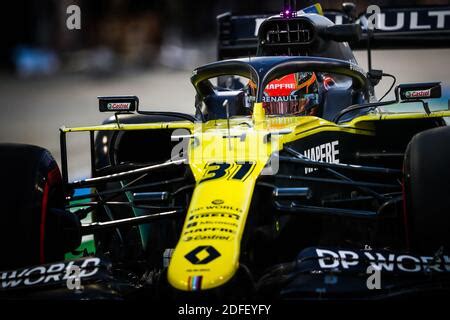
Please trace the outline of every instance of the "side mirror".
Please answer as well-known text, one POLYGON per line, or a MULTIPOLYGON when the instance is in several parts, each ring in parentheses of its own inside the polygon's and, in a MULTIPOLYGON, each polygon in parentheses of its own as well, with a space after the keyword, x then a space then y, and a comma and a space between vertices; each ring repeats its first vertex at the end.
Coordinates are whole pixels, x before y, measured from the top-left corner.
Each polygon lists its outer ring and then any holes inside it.
POLYGON ((133 112, 137 110, 139 104, 139 100, 137 96, 101 96, 97 97, 99 101, 99 112, 113 112, 117 113, 124 112, 133 112))
POLYGON ((417 100, 435 98, 439 98, 442 96, 441 83, 439 82, 434 82, 430 83, 421 83, 401 84, 397 86, 396 91, 397 96, 399 95, 401 100, 417 100))
POLYGON ((320 34, 323 39, 332 40, 339 42, 349 42, 358 41, 361 39, 362 29, 359 24, 342 24, 338 25, 334 25, 326 27, 320 34))

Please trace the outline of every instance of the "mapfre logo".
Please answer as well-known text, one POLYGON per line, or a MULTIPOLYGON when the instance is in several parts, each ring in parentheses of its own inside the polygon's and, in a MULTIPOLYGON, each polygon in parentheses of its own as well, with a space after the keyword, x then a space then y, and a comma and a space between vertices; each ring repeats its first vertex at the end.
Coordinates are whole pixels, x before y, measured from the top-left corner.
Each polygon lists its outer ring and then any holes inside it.
POLYGON ((278 79, 276 79, 270 82, 266 87, 264 91, 266 95, 267 96, 271 97, 286 96, 286 97, 290 96, 293 91, 294 90, 295 90, 297 86, 297 82, 295 74, 290 74, 278 79))
MULTIPOLYGON (((332 163, 339 164, 339 142, 340 141, 336 140, 331 142, 322 144, 308 149, 304 151, 304 156, 309 159, 313 161, 332 163)), ((311 168, 305 167, 305 174, 311 173, 317 169, 315 168, 311 168)))
POLYGON ((266 90, 270 90, 287 89, 295 89, 295 87, 296 87, 294 83, 271 83, 267 85, 266 90))

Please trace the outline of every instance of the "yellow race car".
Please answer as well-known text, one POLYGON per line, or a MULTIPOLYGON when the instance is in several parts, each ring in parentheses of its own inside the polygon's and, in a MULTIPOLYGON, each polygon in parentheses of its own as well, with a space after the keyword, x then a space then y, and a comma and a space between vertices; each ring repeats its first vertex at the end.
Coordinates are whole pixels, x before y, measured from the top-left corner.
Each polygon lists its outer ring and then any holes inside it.
POLYGON ((372 70, 368 74, 359 66, 346 42, 359 37, 361 32, 358 24, 336 25, 322 14, 305 12, 294 15, 268 18, 259 25, 257 56, 223 60, 202 66, 193 71, 191 80, 196 90, 195 114, 139 111, 139 99, 133 96, 99 97, 99 111, 115 113, 104 124, 85 127, 62 127, 60 131, 62 160, 61 172, 49 152, 36 146, 1 144, 1 177, 7 188, 1 194, 3 207, 0 237, 12 242, 2 254, 0 292, 10 297, 25 290, 29 296, 44 291, 59 297, 118 298, 140 295, 157 299, 194 297, 243 298, 256 297, 282 299, 389 297, 399 294, 449 292, 450 198, 450 131, 445 120, 450 114, 439 82, 400 85, 395 88, 395 100, 381 101, 374 97, 374 86, 385 74, 372 70), (66 137, 86 131, 90 136, 92 177, 77 181, 68 181, 66 137), (91 234, 95 236, 90 248, 79 248, 82 236, 91 234), (366 282, 372 272, 381 272, 382 282, 366 282), (77 260, 64 260, 64 255, 71 252, 79 255, 77 260), (88 216, 93 220, 89 223, 80 223, 88 216))

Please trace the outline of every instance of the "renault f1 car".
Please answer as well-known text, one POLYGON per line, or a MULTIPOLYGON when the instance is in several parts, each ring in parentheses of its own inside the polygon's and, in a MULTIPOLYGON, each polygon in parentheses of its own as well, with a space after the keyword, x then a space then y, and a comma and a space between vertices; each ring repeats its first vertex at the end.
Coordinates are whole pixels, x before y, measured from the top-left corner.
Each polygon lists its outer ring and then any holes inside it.
MULTIPOLYGON (((140 297, 155 299, 209 298, 262 299, 359 299, 448 294, 450 263, 450 130, 445 120, 450 114, 439 82, 397 85, 394 100, 375 99, 374 87, 386 74, 377 70, 364 71, 357 63, 348 43, 363 43, 368 36, 358 23, 335 24, 316 6, 298 12, 290 7, 277 17, 223 15, 219 17, 219 61, 199 67, 193 71, 191 80, 196 90, 194 114, 140 111, 138 98, 134 96, 99 97, 99 111, 115 113, 101 125, 60 128, 61 170, 48 151, 34 145, 1 144, 2 216, 0 237, 4 245, 1 261, 0 294, 2 298, 120 299, 140 297), (68 134, 89 133, 92 177, 69 182, 66 139, 68 134), (82 236, 93 235, 93 248, 80 247, 82 236), (251 35, 257 25, 257 37, 241 37, 244 31, 251 35), (64 259, 68 253, 77 254, 78 258, 64 259)), ((392 40, 395 36, 388 32, 371 41, 392 40)), ((433 35, 413 34, 426 40, 433 35)))

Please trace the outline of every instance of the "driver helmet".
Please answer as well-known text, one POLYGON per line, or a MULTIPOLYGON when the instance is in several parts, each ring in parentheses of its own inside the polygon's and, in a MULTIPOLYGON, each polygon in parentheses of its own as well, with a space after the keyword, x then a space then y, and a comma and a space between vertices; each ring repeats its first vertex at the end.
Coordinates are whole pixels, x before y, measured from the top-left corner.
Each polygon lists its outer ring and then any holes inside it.
POLYGON ((317 77, 315 72, 301 72, 297 73, 289 74, 277 79, 271 81, 266 87, 264 91, 263 104, 266 114, 271 115, 316 115, 318 110, 318 84, 317 77))

